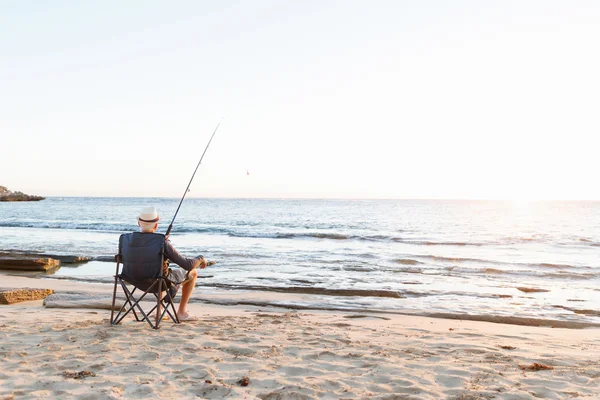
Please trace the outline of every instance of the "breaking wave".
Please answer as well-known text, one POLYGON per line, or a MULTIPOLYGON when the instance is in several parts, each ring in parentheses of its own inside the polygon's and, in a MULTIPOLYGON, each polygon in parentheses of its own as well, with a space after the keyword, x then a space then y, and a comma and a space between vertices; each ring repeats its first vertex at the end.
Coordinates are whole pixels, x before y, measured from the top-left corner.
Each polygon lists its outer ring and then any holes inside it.
POLYGON ((395 260, 396 263, 404 265, 413 265, 422 264, 422 262, 412 259, 399 259, 395 260))
POLYGON ((526 263, 522 262, 518 263, 478 258, 460 257, 453 257, 430 255, 413 255, 413 257, 426 260, 427 260, 460 264, 461 263, 477 263, 498 265, 513 266, 532 268, 538 268, 545 269, 543 268, 566 269, 593 269, 589 266, 581 266, 566 264, 542 263, 526 263))
POLYGON ((557 279, 586 280, 600 277, 600 273, 590 272, 576 273, 578 272, 560 270, 555 272, 549 272, 541 270, 523 269, 511 269, 483 268, 469 268, 454 266, 445 269, 445 274, 452 275, 466 275, 470 276, 475 275, 504 275, 526 277, 531 277, 557 279))

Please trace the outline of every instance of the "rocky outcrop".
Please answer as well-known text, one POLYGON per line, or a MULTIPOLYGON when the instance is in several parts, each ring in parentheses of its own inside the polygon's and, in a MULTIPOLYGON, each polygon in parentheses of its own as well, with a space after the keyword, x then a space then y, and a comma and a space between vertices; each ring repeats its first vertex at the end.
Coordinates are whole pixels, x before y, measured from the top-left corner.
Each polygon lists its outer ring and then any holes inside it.
POLYGON ((30 252, 26 251, 10 250, 5 251, 0 251, 0 258, 4 257, 7 258, 19 259, 26 258, 48 258, 60 261, 62 265, 63 264, 76 264, 85 263, 92 260, 92 257, 83 256, 77 255, 60 255, 44 253, 30 252))
POLYGON ((116 260, 115 256, 113 255, 109 256, 98 256, 94 258, 95 261, 110 262, 115 262, 116 260))
POLYGON ((87 256, 65 255, 42 254, 41 254, 39 255, 43 257, 48 257, 57 260, 61 262, 61 264, 78 264, 85 263, 92 260, 92 258, 87 256))
MULTIPOLYGON (((112 293, 108 294, 75 293, 74 293, 55 293, 45 299, 43 304, 47 308, 78 308, 101 309, 110 310, 112 307, 112 293)), ((124 300, 119 292, 115 304, 115 309, 118 310, 122 305, 124 300)))
POLYGON ((12 304, 25 301, 40 300, 45 298, 53 293, 53 290, 49 289, 24 288, 20 289, 0 289, 0 304, 6 304, 4 305, 12 304))
POLYGON ((0 250, 0 257, 9 257, 14 259, 29 258, 51 258, 55 260, 59 260, 62 264, 78 264, 85 263, 89 261, 115 262, 115 255, 98 256, 94 257, 93 256, 75 255, 63 255, 48 253, 10 249, 6 249, 4 250, 0 250))
POLYGON ((38 201, 46 199, 41 196, 28 195, 19 191, 13 192, 9 190, 4 186, 0 186, 0 201, 8 202, 25 201, 38 201))
POLYGON ((20 256, 16 257, 11 255, 0 255, 0 269, 8 270, 29 271, 39 271, 46 272, 53 271, 60 268, 60 261, 52 258, 41 258, 33 256, 20 256))
POLYGON ((92 260, 91 257, 75 255, 58 255, 32 252, 15 250, 4 250, 0 252, 0 270, 26 271, 54 273, 57 270, 64 264, 80 264, 92 260))

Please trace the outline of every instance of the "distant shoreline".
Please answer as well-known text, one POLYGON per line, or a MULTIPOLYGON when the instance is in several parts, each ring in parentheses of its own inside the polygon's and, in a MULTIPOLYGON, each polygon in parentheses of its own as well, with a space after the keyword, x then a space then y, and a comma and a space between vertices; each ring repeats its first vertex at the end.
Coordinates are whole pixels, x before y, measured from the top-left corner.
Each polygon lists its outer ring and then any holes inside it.
POLYGON ((45 198, 40 196, 29 196, 25 197, 19 196, 3 196, 5 197, 0 197, 0 202, 21 202, 40 201, 45 200, 45 198))
POLYGON ((25 194, 19 191, 13 192, 9 190, 5 186, 0 186, 0 202, 12 202, 35 201, 40 201, 45 199, 45 197, 25 194))
MULTIPOLYGON (((186 200, 268 200, 291 201, 370 201, 429 202, 435 203, 442 202, 450 202, 463 203, 467 202, 480 203, 492 202, 493 203, 595 203, 600 203, 600 199, 550 199, 528 200, 494 199, 455 199, 451 198, 447 199, 415 198, 345 198, 297 197, 299 198, 291 197, 186 197, 186 200)), ((61 195, 44 196, 40 199, 82 198, 103 199, 145 199, 168 200, 180 200, 180 197, 170 196, 97 196, 93 195, 87 196, 61 195)), ((34 197, 42 197, 40 196, 31 196, 34 197)))

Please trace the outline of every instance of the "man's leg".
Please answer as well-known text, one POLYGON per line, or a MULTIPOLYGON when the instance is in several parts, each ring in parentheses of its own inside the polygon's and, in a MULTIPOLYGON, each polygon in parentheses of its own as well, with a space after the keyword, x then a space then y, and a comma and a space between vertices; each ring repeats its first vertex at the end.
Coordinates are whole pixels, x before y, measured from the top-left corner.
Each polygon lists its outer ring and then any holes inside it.
POLYGON ((192 293, 194 289, 198 274, 196 269, 194 269, 189 272, 189 279, 183 283, 182 287, 181 298, 180 300, 177 314, 181 317, 184 317, 188 315, 187 306, 192 293))

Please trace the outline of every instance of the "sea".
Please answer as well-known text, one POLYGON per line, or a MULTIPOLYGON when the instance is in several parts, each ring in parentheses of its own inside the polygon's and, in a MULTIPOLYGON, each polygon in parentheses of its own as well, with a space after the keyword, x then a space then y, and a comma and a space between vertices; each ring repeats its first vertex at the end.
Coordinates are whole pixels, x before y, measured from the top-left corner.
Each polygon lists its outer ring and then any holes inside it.
MULTIPOLYGON (((265 302, 278 307, 442 316, 450 318, 496 320, 510 323, 511 319, 547 320, 587 325, 600 323, 600 202, 541 202, 421 200, 214 199, 188 198, 183 202, 169 239, 181 254, 188 256, 202 255, 218 263, 201 271, 195 295, 217 295, 221 298, 254 299, 258 293, 279 293, 277 298, 265 302)), ((136 217, 143 207, 156 206, 161 217, 159 232, 165 232, 181 199, 171 198, 129 198, 51 197, 39 202, 0 203, 0 252, 13 250, 61 255, 81 255, 107 260, 116 253, 119 235, 138 229, 136 217)), ((112 284, 116 264, 106 261, 92 261, 84 264, 65 265, 43 279, 66 279, 79 282, 112 284)))

